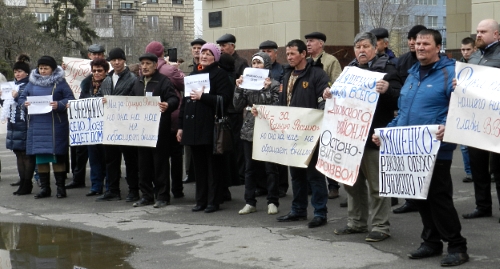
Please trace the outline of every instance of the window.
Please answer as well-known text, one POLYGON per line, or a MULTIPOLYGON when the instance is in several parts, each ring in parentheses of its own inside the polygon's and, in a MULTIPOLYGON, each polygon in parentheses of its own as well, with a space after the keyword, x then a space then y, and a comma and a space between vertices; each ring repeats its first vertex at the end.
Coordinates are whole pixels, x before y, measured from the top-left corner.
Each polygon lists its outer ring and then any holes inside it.
POLYGON ((148 29, 151 31, 155 31, 156 33, 159 29, 159 17, 157 16, 148 16, 148 29))
POLYGON ((18 7, 23 6, 24 8, 27 4, 25 3, 28 1, 24 0, 4 0, 5 5, 8 6, 14 6, 18 7))
POLYGON ((134 7, 134 2, 132 1, 121 1, 120 4, 120 9, 133 9, 134 7))
POLYGON ((124 48, 123 49, 125 53, 127 56, 131 56, 132 54, 132 47, 130 43, 126 42, 124 45, 124 48))
POLYGON ((446 6, 446 0, 443 0, 443 6, 446 6))
POLYGON ((419 5, 437 5, 437 0, 416 0, 416 4, 419 5))
POLYGON ((94 27, 97 28, 112 28, 112 15, 110 14, 94 14, 93 17, 94 27))
POLYGON ((181 4, 182 5, 183 4, 183 0, 172 0, 172 4, 181 4))
POLYGON ((147 3, 150 4, 158 4, 158 0, 147 0, 147 3))
POLYGON ((443 19, 443 28, 446 28, 446 16, 444 16, 443 19))
POLYGON ((400 27, 404 27, 409 25, 409 15, 399 15, 398 18, 398 26, 400 27))
POLYGON ((183 17, 178 17, 174 16, 173 19, 173 30, 176 31, 183 31, 183 17))
POLYGON ((437 27, 437 23, 438 17, 436 16, 428 16, 427 21, 427 27, 431 27, 435 28, 437 27))
POLYGON ((425 23, 425 16, 415 16, 415 24, 418 25, 424 25, 425 23))
POLYGON ((125 37, 133 37, 134 35, 134 25, 133 16, 121 16, 121 28, 122 36, 125 37))
POLYGON ((112 9, 113 0, 92 0, 91 4, 91 8, 94 9, 112 9))
POLYGON ((42 22, 47 21, 51 14, 49 13, 35 13, 35 16, 37 20, 37 22, 42 22))

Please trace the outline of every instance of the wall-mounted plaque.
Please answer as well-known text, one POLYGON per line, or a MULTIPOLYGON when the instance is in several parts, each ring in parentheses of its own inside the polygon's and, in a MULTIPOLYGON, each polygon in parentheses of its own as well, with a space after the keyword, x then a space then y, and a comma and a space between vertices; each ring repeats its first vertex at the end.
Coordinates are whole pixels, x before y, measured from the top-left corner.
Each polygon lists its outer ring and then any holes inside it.
POLYGON ((209 28, 217 27, 221 27, 222 25, 222 11, 218 11, 216 12, 209 12, 209 28))

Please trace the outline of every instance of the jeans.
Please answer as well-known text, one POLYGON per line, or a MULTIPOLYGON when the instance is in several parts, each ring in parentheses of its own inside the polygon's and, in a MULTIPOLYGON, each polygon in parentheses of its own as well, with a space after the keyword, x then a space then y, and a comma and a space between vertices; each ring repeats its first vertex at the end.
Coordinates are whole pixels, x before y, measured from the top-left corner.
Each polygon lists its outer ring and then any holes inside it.
MULTIPOLYGON (((90 167, 90 176, 91 186, 90 190, 96 192, 103 192, 103 186, 106 175, 106 167, 104 145, 88 145, 88 155, 90 167)), ((108 190, 108 188, 105 189, 108 190)))
POLYGON ((470 175, 472 174, 470 164, 470 159, 469 155, 468 148, 467 146, 461 145, 460 147, 462 154, 464 166, 465 173, 468 175, 470 175))
POLYGON ((465 238, 461 236, 461 226, 459 218, 453 202, 453 186, 450 171, 452 160, 437 160, 435 165, 427 198, 426 200, 413 200, 420 213, 423 225, 423 230, 420 237, 424 240, 424 244, 435 250, 442 250, 443 241, 448 243, 448 253, 467 252, 467 243, 465 238))
POLYGON ((312 190, 311 204, 314 208, 314 217, 327 218, 327 210, 328 192, 326 184, 325 176, 318 171, 315 167, 318 159, 318 147, 317 147, 307 168, 290 167, 290 172, 292 180, 293 199, 292 204, 291 213, 302 216, 307 216, 308 198, 308 181, 312 190))
POLYGON ((268 194, 267 196, 268 204, 272 203, 279 207, 279 192, 278 185, 279 181, 278 172, 278 168, 275 163, 265 162, 254 160, 252 158, 252 149, 253 143, 249 141, 242 140, 244 152, 245 162, 245 192, 244 196, 246 203, 250 205, 255 207, 257 202, 255 198, 255 191, 259 173, 256 172, 264 170, 267 184, 267 190, 268 194))

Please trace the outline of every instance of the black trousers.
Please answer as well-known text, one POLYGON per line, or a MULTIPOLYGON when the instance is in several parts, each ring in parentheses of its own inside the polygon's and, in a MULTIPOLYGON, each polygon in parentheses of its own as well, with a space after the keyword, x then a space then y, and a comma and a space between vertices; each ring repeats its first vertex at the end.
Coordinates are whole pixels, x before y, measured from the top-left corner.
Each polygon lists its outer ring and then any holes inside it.
POLYGON ((231 113, 233 114, 228 114, 229 122, 230 123, 233 137, 233 150, 230 154, 230 158, 231 164, 230 168, 231 170, 231 185, 240 185, 244 182, 245 178, 245 162, 243 150, 242 141, 240 137, 241 130, 243 123, 243 117, 242 113, 231 113))
POLYGON ((458 215, 453 203, 453 186, 450 171, 452 160, 437 160, 434 169, 429 190, 427 200, 413 200, 418 209, 422 219, 423 227, 421 237, 424 241, 424 244, 436 250, 442 249, 443 245, 442 241, 448 242, 448 253, 463 252, 467 252, 467 243, 465 238, 461 236, 461 226, 458 215))
POLYGON ((138 147, 139 165, 139 187, 142 193, 142 197, 153 202, 156 195, 157 200, 162 201, 170 202, 170 166, 169 159, 164 157, 168 155, 169 150, 168 143, 158 141, 157 146, 155 147, 138 147))
POLYGON ((85 183, 86 173, 86 168, 88 160, 88 152, 86 144, 85 146, 72 146, 71 149, 71 170, 73 174, 73 181, 76 183, 80 183, 84 184, 85 183))
POLYGON ((171 186, 171 190, 174 195, 179 195, 183 194, 183 184, 182 180, 183 170, 183 146, 178 142, 176 137, 176 133, 170 133, 170 147, 169 151, 170 161, 170 170, 171 186))
POLYGON ((247 204, 254 206, 256 206, 255 192, 256 188, 257 181, 260 175, 259 171, 265 171, 265 179, 267 179, 267 204, 272 203, 279 207, 279 194, 278 183, 279 185, 278 168, 275 163, 265 162, 260 161, 252 159, 252 149, 253 143, 249 141, 242 140, 244 150, 245 162, 245 190, 244 197, 247 204))
POLYGON ((496 161, 496 164, 491 164, 495 180, 498 199, 500 204, 500 177, 498 174, 497 170, 500 165, 500 161, 498 158, 499 154, 489 152, 478 148, 468 147, 469 151, 470 163, 473 180, 476 204, 476 209, 485 212, 492 212, 491 182, 490 169, 490 161, 496 161), (492 155, 497 155, 497 156, 490 156, 492 155))
POLYGON ((126 169, 126 178, 130 193, 131 192, 139 192, 138 156, 137 147, 131 146, 105 145, 105 149, 106 171, 108 179, 109 185, 109 190, 111 193, 120 194, 121 161, 122 154, 125 161, 126 169))
POLYGON ((217 206, 222 202, 222 190, 224 185, 220 176, 223 169, 223 155, 212 155, 213 145, 197 145, 191 146, 192 156, 192 161, 191 165, 194 166, 194 170, 196 182, 196 205, 203 206, 212 205, 217 206))

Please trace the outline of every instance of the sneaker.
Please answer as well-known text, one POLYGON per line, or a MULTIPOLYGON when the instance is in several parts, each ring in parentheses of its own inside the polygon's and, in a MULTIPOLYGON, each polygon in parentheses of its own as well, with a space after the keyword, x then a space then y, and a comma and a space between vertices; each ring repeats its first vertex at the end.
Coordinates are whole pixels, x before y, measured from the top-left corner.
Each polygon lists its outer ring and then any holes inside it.
POLYGON ((422 244, 417 250, 410 252, 407 256, 411 259, 418 259, 430 257, 434 256, 438 256, 442 254, 442 250, 443 249, 435 250, 428 246, 422 244))
POLYGON ((345 227, 339 229, 335 229, 334 232, 335 234, 339 235, 343 235, 359 233, 365 233, 369 231, 365 228, 361 228, 359 229, 350 227, 346 225, 345 227))
POLYGON ((141 198, 141 199, 133 204, 133 207, 140 207, 149 205, 153 204, 153 201, 143 198, 141 198))
POLYGON ((271 203, 269 204, 268 205, 268 213, 269 215, 273 215, 278 213, 278 209, 276 205, 272 203, 271 203))
POLYGON ((339 197, 339 193, 338 189, 331 189, 330 191, 329 189, 328 198, 329 199, 335 199, 339 197))
POLYGON ((242 215, 248 214, 256 212, 256 207, 252 206, 248 204, 246 204, 243 209, 242 208, 239 212, 240 215, 242 215))
POLYGON ((137 192, 132 191, 130 192, 129 192, 125 200, 127 202, 132 202, 139 201, 140 199, 139 193, 137 192))
POLYGON ((449 253, 445 258, 441 260, 441 266, 445 267, 448 266, 457 266, 462 264, 468 261, 469 259, 469 255, 466 253, 449 253))
POLYGON ((120 194, 115 194, 110 192, 106 192, 101 196, 97 197, 95 201, 97 202, 108 201, 114 201, 121 200, 121 198, 120 194))
POLYGON ((369 233, 365 239, 365 241, 370 242, 377 242, 382 241, 390 237, 390 235, 385 233, 374 231, 373 231, 369 233))
POLYGON ((165 206, 170 205, 170 202, 159 200, 157 200, 155 204, 153 206, 154 208, 158 208, 167 207, 165 206))
POLYGON ((473 182, 472 175, 466 175, 466 177, 464 177, 462 181, 465 183, 468 183, 473 182))

